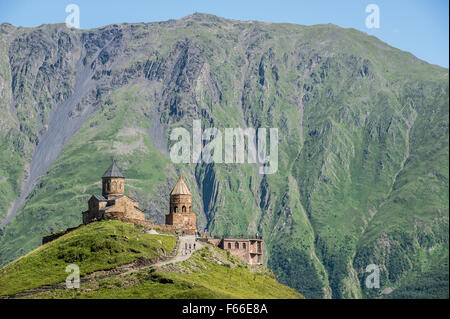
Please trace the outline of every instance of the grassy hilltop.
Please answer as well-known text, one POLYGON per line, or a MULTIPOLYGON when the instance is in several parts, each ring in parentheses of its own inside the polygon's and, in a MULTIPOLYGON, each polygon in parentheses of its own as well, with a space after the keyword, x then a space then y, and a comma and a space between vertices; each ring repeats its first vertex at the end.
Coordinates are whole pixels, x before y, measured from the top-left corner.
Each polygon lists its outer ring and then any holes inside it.
POLYGON ((278 283, 272 273, 264 268, 252 267, 224 251, 209 245, 196 252, 188 260, 155 268, 150 266, 174 250, 176 241, 176 236, 164 234, 156 235, 143 233, 141 227, 116 221, 103 221, 83 226, 37 249, 0 269, 0 297, 33 298, 211 298, 304 298, 293 289, 278 283), (79 265, 81 279, 80 289, 68 289, 57 284, 64 283, 69 273, 65 272, 66 266, 71 264, 79 265), (123 265, 129 265, 126 271, 123 265))

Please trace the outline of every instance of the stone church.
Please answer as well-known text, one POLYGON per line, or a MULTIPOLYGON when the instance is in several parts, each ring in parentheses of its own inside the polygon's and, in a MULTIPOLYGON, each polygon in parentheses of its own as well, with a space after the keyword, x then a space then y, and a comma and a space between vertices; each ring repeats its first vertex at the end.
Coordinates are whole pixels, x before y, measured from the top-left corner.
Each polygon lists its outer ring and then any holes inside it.
MULTIPOLYGON (((125 178, 113 162, 102 177, 102 195, 92 195, 88 202, 88 210, 82 213, 83 220, 83 224, 87 224, 91 222, 106 219, 126 220, 142 224, 150 224, 161 227, 162 225, 155 224, 151 221, 145 219, 145 212, 139 208, 139 203, 133 198, 124 194, 125 178)), ((165 229, 176 231, 182 234, 197 234, 196 215, 192 211, 192 196, 181 176, 170 193, 170 204, 169 213, 166 217, 165 229)))
POLYGON ((119 219, 124 218, 140 220, 145 220, 145 212, 139 208, 139 203, 133 198, 124 194, 124 189, 125 179, 117 167, 114 162, 113 162, 102 177, 102 195, 92 195, 88 202, 88 211, 82 212, 83 221, 83 225, 95 221, 105 219, 119 219))

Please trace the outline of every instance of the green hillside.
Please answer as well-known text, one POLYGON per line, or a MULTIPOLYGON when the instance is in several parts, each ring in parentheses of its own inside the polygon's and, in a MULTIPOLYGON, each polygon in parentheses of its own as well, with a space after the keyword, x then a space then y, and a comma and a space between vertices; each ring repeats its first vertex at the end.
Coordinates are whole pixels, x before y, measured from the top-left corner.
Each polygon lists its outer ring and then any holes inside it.
POLYGON ((290 286, 309 298, 378 298, 391 296, 379 294, 387 288, 403 296, 447 298, 449 229, 449 70, 430 64, 362 32, 330 24, 309 26, 230 20, 206 14, 194 14, 178 20, 150 23, 117 24, 90 30, 67 29, 64 24, 26 28, 0 24, 0 218, 14 211, 0 234, 0 265, 5 265, 39 246, 43 235, 80 224, 89 196, 101 191, 100 178, 113 156, 126 178, 125 192, 137 199, 149 218, 162 223, 169 207, 168 193, 181 174, 193 195, 193 210, 198 216, 199 229, 206 229, 216 236, 261 233, 265 242, 265 265, 274 272, 280 282, 290 286), (190 131, 194 119, 200 119, 203 127, 230 128, 279 128, 278 171, 270 175, 258 175, 258 165, 221 163, 175 164, 169 158, 170 134, 174 128, 183 127, 190 131), (381 265, 381 289, 367 289, 365 267, 370 264, 381 265), (415 278, 427 278, 423 285, 414 285, 415 278))
POLYGON ((207 244, 186 261, 160 266, 157 271, 152 265, 175 249, 176 237, 168 234, 152 235, 144 233, 141 227, 116 221, 103 221, 83 226, 37 249, 0 269, 0 297, 41 298, 214 298, 304 298, 293 289, 278 283, 272 273, 264 268, 250 266, 226 252, 207 244), (80 268, 81 283, 79 289, 69 289, 53 285, 64 282, 69 273, 65 273, 66 265, 75 264, 80 268), (135 262, 135 266, 124 272, 123 266, 135 262), (104 276, 109 271, 115 271, 112 275, 104 276), (122 273, 118 270, 121 265, 122 273))

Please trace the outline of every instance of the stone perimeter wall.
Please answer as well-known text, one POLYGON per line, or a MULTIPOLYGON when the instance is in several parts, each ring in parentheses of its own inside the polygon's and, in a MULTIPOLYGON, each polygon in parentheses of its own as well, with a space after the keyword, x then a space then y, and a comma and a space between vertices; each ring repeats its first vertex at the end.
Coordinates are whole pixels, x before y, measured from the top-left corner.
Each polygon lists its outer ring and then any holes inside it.
MULTIPOLYGON (((186 234, 193 235, 196 233, 194 232, 190 232, 183 229, 179 227, 172 225, 160 224, 156 224, 149 220, 134 219, 125 217, 120 213, 105 213, 103 217, 104 220, 117 220, 123 222, 135 224, 145 227, 150 228, 157 230, 176 232, 181 232, 184 230, 186 234)), ((69 232, 74 230, 83 225, 84 224, 80 224, 79 226, 66 229, 65 231, 58 232, 53 234, 47 235, 42 238, 42 244, 45 244, 54 240, 69 232)))
POLYGON ((184 229, 182 227, 178 227, 175 225, 160 224, 156 224, 152 221, 148 220, 135 219, 126 217, 119 213, 118 214, 110 213, 105 213, 103 218, 106 219, 113 219, 118 220, 124 222, 131 223, 146 227, 162 230, 167 231, 171 231, 175 232, 176 231, 180 232, 185 231, 185 233, 191 234, 195 234, 195 232, 190 231, 188 232, 184 229))
POLYGON ((78 228, 84 224, 80 224, 80 225, 76 227, 68 228, 64 231, 62 231, 44 236, 42 239, 42 245, 43 245, 56 239, 78 228))

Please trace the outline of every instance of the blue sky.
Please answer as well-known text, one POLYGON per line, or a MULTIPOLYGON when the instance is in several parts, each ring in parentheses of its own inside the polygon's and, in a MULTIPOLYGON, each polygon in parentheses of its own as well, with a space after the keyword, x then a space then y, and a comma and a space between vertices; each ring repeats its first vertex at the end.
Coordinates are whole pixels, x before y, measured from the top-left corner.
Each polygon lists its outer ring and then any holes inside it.
POLYGON ((257 20, 271 22, 286 22, 307 25, 331 23, 344 27, 351 27, 375 36, 395 47, 407 51, 428 62, 449 68, 449 2, 444 0, 328 0, 270 0, 238 0, 199 0, 195 1, 181 0, 177 1, 171 0, 129 0, 123 1, 111 0, 107 1, 97 0, 52 0, 44 1, 16 0, 12 1, 0 0, 0 23, 7 22, 17 26, 33 27, 46 23, 57 23, 64 22, 68 14, 64 11, 68 4, 77 4, 80 9, 80 27, 84 29, 93 28, 113 23, 130 22, 149 22, 180 18, 195 12, 210 13, 226 18, 242 20, 257 20), (365 11, 367 4, 378 4, 380 16, 380 28, 368 29, 365 24, 366 17, 370 14, 365 11))

